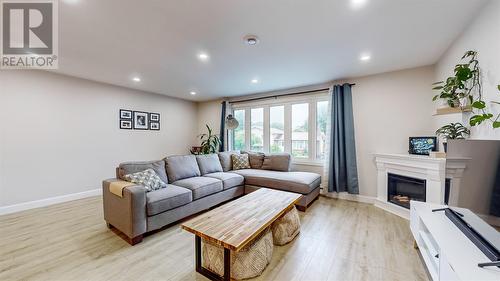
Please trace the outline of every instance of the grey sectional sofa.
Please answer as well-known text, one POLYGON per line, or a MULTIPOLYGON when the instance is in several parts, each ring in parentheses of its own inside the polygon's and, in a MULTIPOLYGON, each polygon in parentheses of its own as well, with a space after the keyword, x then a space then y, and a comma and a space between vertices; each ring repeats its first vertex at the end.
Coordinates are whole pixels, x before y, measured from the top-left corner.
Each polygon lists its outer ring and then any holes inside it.
POLYGON ((103 180, 103 191, 104 218, 108 227, 117 229, 126 235, 128 242, 132 245, 141 242, 144 234, 161 228, 186 217, 263 187, 295 192, 303 195, 296 208, 304 212, 307 206, 318 197, 321 178, 318 174, 303 172, 290 172, 290 155, 286 154, 274 155, 269 155, 249 153, 252 169, 232 170, 231 155, 238 152, 222 152, 218 154, 201 155, 171 156, 162 160, 143 162, 130 162, 120 164, 116 172, 118 178, 103 180), (112 182, 123 180, 124 175, 144 170, 152 168, 168 186, 163 189, 147 192, 145 187, 138 185, 129 186, 123 189, 122 198, 110 192, 109 187, 112 182))

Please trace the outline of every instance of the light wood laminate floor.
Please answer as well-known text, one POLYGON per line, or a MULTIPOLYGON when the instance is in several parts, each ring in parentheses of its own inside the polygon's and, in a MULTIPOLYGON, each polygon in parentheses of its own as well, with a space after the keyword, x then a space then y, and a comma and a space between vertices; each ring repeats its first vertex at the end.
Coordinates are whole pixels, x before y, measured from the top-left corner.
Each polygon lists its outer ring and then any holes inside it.
MULTIPOLYGON (((143 242, 132 247, 107 228, 103 220, 101 197, 94 197, 0 217, 0 280, 207 280, 194 272, 194 236, 176 225, 145 238, 143 242)), ((305 213, 300 212, 302 227, 301 233, 288 245, 275 248, 271 263, 261 277, 251 280, 429 280, 417 252, 413 247, 413 242, 407 221, 368 204, 320 197, 305 213)))

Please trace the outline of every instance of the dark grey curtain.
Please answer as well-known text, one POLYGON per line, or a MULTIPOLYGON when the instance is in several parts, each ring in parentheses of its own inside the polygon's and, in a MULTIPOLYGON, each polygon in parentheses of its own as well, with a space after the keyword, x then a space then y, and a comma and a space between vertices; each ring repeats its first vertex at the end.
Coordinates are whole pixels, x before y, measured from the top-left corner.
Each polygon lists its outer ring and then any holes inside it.
POLYGON ((219 150, 220 152, 224 151, 225 143, 225 127, 226 109, 226 101, 223 101, 221 104, 222 108, 221 109, 221 116, 220 131, 220 135, 219 137, 221 142, 219 150))
POLYGON ((342 85, 335 85, 332 92, 331 116, 330 145, 329 165, 328 172, 329 176, 328 189, 329 192, 347 192, 353 194, 359 194, 355 144, 354 125, 352 107, 352 100, 351 85, 346 83, 342 85))

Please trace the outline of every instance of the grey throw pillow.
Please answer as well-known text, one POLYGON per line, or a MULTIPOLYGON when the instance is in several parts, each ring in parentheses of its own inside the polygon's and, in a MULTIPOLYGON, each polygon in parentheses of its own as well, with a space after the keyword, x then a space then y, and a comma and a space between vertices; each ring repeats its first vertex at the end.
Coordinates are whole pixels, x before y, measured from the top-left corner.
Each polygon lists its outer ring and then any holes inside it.
POLYGON ((240 152, 243 154, 247 154, 249 155, 249 159, 250 165, 252 169, 261 169, 262 167, 265 155, 264 153, 260 152, 256 152, 248 151, 250 152, 244 151, 240 152))
POLYGON ((168 185, 167 184, 161 180, 159 176, 157 175, 153 169, 148 169, 144 171, 131 174, 128 174, 124 176, 125 180, 136 184, 142 185, 146 188, 147 192, 148 192, 164 188, 168 185))
POLYGON ((264 160, 262 167, 262 169, 269 170, 279 171, 283 171, 288 172, 290 169, 290 162, 291 158, 290 154, 284 153, 282 154, 271 154, 265 155, 264 160))
POLYGON ((219 158, 217 154, 207 154, 205 155, 196 155, 196 159, 201 173, 201 175, 210 174, 208 173, 222 172, 223 170, 219 158))

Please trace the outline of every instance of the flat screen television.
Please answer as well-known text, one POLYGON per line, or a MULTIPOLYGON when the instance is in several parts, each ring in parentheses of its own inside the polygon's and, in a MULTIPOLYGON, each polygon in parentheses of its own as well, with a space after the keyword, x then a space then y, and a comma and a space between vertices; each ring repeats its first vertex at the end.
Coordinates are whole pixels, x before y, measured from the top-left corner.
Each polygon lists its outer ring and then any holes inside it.
POLYGON ((447 168, 455 167, 457 163, 466 163, 465 168, 460 178, 460 182, 458 186, 454 186, 453 179, 451 182, 448 201, 448 207, 453 211, 446 214, 483 252, 493 261, 500 261, 500 215, 500 140, 448 140, 448 149, 446 157, 446 164, 447 168), (454 213, 459 216, 452 217, 454 213), (487 246, 491 247, 489 249, 483 248, 487 246), (461 221, 466 223, 459 225, 461 221))

